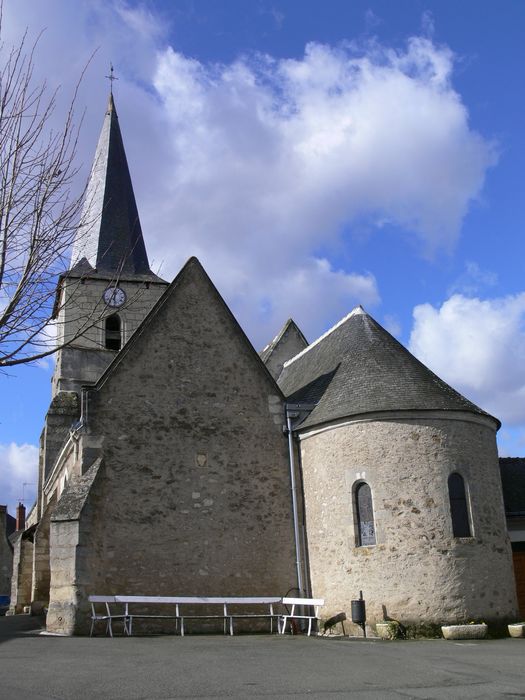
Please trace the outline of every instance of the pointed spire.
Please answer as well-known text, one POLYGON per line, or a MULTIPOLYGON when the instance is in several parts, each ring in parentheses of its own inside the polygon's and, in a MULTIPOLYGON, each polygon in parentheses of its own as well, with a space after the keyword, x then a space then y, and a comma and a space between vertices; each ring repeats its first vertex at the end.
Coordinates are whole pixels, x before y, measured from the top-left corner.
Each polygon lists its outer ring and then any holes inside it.
POLYGON ((150 269, 128 166, 113 95, 110 91, 107 110, 99 139, 88 185, 80 221, 73 248, 72 269, 81 261, 85 268, 85 260, 97 273, 113 277, 118 276, 158 279, 150 269))

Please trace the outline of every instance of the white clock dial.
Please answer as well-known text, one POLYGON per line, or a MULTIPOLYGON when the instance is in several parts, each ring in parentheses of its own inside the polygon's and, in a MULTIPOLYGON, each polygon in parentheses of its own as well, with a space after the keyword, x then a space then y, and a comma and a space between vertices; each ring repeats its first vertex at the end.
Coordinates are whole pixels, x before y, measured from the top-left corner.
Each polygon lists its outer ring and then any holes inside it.
POLYGON ((110 287, 105 290, 103 295, 103 299, 106 304, 111 307, 118 307, 122 305, 126 300, 126 293, 121 288, 117 287, 110 287))

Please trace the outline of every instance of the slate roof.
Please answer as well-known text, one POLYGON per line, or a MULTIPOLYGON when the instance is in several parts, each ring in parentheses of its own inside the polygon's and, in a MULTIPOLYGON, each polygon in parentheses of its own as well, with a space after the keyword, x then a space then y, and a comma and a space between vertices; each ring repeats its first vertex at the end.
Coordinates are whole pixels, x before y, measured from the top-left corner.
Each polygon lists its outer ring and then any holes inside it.
POLYGON ((417 359, 359 306, 345 318, 294 358, 285 363, 278 384, 289 402, 318 403, 300 427, 308 427, 347 417, 376 412, 414 410, 466 411, 492 417, 460 394, 439 378, 417 359))
POLYGON ((502 481, 505 510, 506 514, 512 516, 525 516, 525 458, 512 458, 508 457, 499 459, 500 470, 502 481))
POLYGON ((162 281, 150 269, 124 147, 113 96, 110 94, 108 106, 98 144, 86 192, 84 204, 73 248, 70 276, 86 275, 93 276, 92 272, 101 277, 162 281))

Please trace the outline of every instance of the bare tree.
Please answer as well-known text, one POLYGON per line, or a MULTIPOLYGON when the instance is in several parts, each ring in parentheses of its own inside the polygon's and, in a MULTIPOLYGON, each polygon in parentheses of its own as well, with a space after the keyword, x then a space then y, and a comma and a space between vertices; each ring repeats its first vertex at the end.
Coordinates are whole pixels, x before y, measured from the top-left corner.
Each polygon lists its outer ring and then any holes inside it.
MULTIPOLYGON (((61 129, 52 129, 57 92, 50 91, 45 81, 39 83, 34 76, 34 61, 38 40, 28 48, 27 33, 17 46, 9 47, 0 42, 0 368, 34 361, 57 351, 50 338, 50 329, 58 275, 67 269, 67 259, 75 234, 83 195, 72 196, 74 182, 78 172, 75 160, 79 129, 74 122, 74 109, 78 83, 61 129)), ((85 328, 93 323, 93 319, 85 319, 85 328)))

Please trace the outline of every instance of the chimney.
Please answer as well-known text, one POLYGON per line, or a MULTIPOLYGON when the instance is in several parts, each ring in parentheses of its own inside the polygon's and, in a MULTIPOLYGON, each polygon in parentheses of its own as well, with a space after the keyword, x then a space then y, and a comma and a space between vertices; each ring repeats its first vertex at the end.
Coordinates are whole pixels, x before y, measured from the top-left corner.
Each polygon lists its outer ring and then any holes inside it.
POLYGON ((26 510, 24 505, 20 501, 16 510, 16 531, 23 530, 25 529, 25 520, 26 510))

